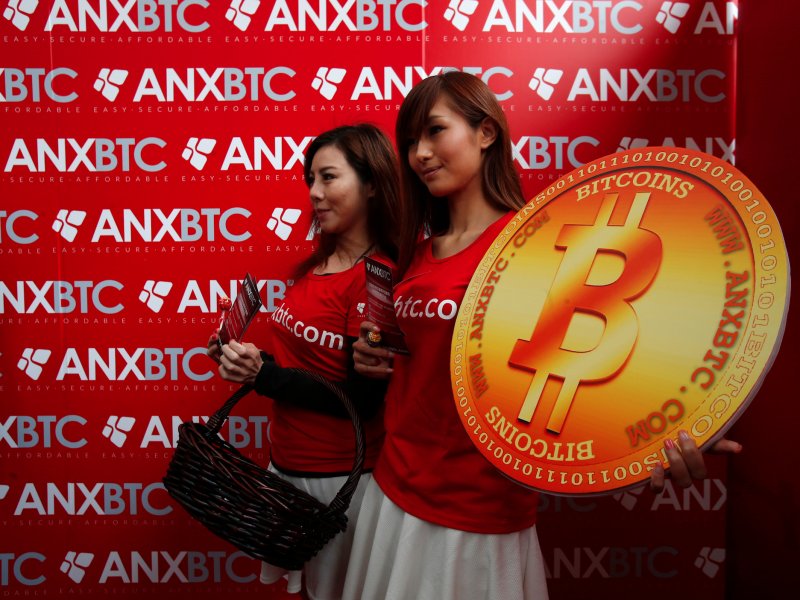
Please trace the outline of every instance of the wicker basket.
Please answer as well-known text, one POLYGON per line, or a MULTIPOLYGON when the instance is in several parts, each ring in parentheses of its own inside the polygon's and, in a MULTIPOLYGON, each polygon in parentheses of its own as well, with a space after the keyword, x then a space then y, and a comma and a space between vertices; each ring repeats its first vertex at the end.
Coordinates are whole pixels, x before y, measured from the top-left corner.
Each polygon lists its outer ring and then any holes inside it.
POLYGON ((345 514, 360 477, 364 462, 365 446, 363 427, 354 406, 342 390, 317 374, 297 369, 327 387, 340 398, 354 425, 356 450, 352 471, 337 495, 327 506, 277 475, 254 463, 217 435, 235 404, 253 389, 245 384, 204 424, 185 422, 179 426, 179 440, 163 481, 167 490, 190 514, 215 534, 253 557, 286 569, 300 569, 304 563, 318 553, 327 542, 346 528, 347 518, 345 514))

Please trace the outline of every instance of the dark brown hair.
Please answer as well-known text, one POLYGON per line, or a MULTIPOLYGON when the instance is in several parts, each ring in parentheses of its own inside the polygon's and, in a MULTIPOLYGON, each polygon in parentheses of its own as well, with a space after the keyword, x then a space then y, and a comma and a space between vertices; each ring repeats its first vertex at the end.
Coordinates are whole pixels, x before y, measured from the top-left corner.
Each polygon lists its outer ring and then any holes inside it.
POLYGON ((401 226, 398 268, 403 271, 408 267, 421 234, 425 231, 435 234, 443 233, 449 225, 449 215, 447 203, 434 198, 409 165, 408 150, 413 140, 419 137, 428 121, 429 114, 435 103, 442 98, 475 129, 487 118, 493 122, 497 131, 496 139, 484 152, 482 164, 482 190, 491 205, 501 209, 518 210, 525 204, 517 172, 513 163, 509 128, 503 111, 492 91, 476 76, 458 71, 449 71, 425 79, 412 88, 400 107, 396 124, 396 139, 400 161, 402 191, 407 207, 401 226))
MULTIPOLYGON (((335 128, 322 133, 313 140, 306 151, 304 163, 304 177, 307 185, 311 185, 311 168, 314 157, 319 150, 328 146, 336 147, 343 153, 349 165, 353 168, 362 184, 372 184, 375 194, 367 203, 367 227, 370 241, 380 252, 396 261, 398 257, 398 244, 399 232, 398 217, 401 213, 397 161, 393 147, 387 136, 376 126, 369 124, 354 124, 335 128)), ((325 262, 336 248, 336 236, 322 232, 318 246, 310 256, 299 264, 294 272, 297 279, 314 267, 325 262)))

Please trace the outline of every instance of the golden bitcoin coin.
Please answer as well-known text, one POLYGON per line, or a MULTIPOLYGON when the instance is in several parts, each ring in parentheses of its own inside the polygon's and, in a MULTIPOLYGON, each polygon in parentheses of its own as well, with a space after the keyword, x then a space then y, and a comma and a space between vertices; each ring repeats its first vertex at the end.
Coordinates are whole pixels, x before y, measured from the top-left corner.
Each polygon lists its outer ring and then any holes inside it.
POLYGON ((457 410, 469 436, 483 455, 503 473, 525 486, 556 494, 603 494, 642 483, 659 460, 669 467, 663 443, 684 429, 702 448, 717 440, 744 410, 761 383, 779 347, 788 306, 789 264, 783 237, 774 212, 755 186, 733 166, 705 153, 679 148, 649 147, 606 156, 572 171, 531 200, 497 237, 474 274, 459 311, 451 349, 451 376, 457 410))

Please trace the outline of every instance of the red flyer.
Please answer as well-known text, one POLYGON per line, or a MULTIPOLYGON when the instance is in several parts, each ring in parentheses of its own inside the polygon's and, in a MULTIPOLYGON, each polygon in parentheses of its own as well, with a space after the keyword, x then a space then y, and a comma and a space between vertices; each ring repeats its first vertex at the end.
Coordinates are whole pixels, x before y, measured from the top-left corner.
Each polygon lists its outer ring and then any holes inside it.
POLYGON ((230 309, 225 315, 219 331, 219 345, 227 344, 232 340, 241 341, 245 331, 261 307, 262 303, 256 282, 249 272, 239 284, 237 295, 230 309))
POLYGON ((368 256, 365 260, 367 299, 367 318, 380 328, 380 340, 373 340, 376 344, 395 352, 405 354, 409 353, 404 340, 404 336, 397 323, 394 306, 392 269, 387 265, 368 256))

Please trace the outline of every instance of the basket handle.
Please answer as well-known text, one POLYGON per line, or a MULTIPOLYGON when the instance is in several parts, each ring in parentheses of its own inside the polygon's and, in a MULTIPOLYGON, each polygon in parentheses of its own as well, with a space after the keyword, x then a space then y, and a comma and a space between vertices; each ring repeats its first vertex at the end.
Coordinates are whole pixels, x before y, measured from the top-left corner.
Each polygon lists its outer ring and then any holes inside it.
POLYGON ((208 421, 207 425, 209 432, 215 435, 219 433, 222 425, 227 419, 231 410, 241 399, 254 389, 252 385, 248 384, 243 384, 213 415, 208 421))
POLYGON ((302 373, 326 387, 338 397, 351 419, 354 428, 355 438, 355 449, 353 469, 347 479, 327 508, 330 513, 342 513, 348 508, 352 496, 358 484, 365 460, 365 436, 364 427, 357 410, 349 397, 342 389, 319 374, 302 369, 292 369, 302 373))
MULTIPOLYGON (((359 481, 365 460, 365 436, 363 424, 357 411, 351 400, 341 388, 317 373, 303 369, 295 368, 289 370, 305 375, 324 386, 339 398, 351 419, 355 434, 355 451, 353 468, 347 479, 328 507, 329 512, 336 513, 343 513, 347 508, 359 481)), ((245 396, 255 388, 249 384, 243 384, 214 414, 207 423, 209 434, 217 435, 235 405, 245 396)))

